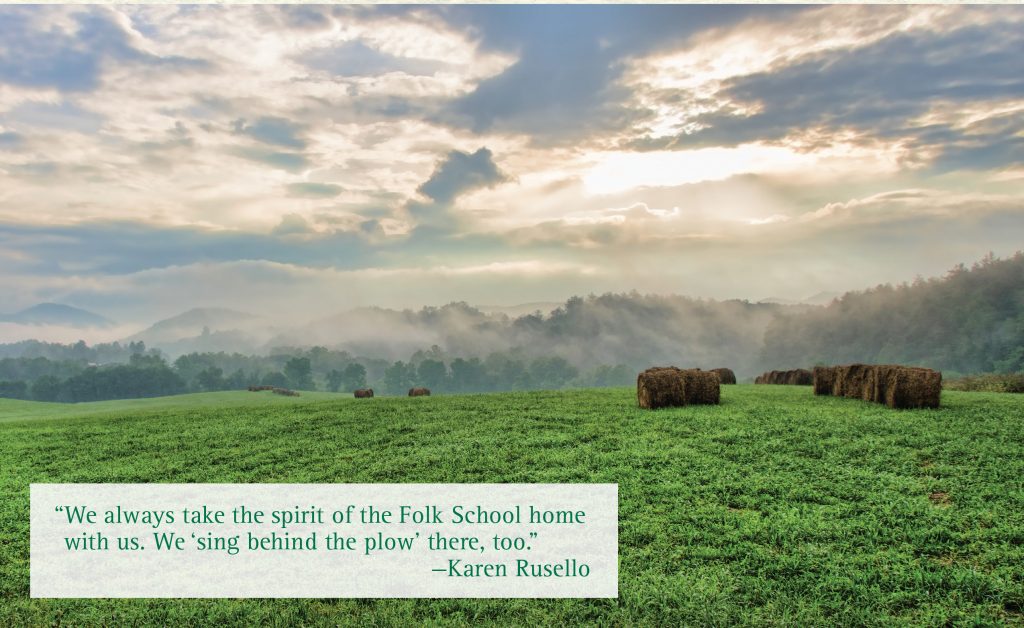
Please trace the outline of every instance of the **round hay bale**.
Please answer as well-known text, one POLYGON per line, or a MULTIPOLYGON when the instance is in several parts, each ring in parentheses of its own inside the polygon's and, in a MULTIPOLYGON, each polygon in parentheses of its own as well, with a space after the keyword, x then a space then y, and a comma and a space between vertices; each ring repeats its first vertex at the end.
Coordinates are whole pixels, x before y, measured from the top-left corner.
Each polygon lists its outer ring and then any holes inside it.
POLYGON ((372 389, 366 388, 368 389, 358 389, 353 392, 355 398, 371 398, 375 395, 372 389))
POLYGON ((724 385, 729 384, 736 384, 737 380, 735 374, 730 368, 721 368, 712 369, 710 372, 715 373, 718 375, 720 383, 724 385))
POLYGON ((637 379, 637 396, 639 408, 654 409, 665 407, 677 407, 686 405, 685 393, 682 374, 684 372, 676 367, 652 367, 640 373, 637 379))
POLYGON ((712 371, 705 372, 698 369, 682 370, 684 394, 684 400, 687 405, 699 405, 706 404, 717 405, 720 401, 720 383, 719 376, 712 371))
POLYGON ((412 397, 425 396, 430 396, 431 393, 430 390, 424 387, 413 387, 408 392, 408 396, 412 397))

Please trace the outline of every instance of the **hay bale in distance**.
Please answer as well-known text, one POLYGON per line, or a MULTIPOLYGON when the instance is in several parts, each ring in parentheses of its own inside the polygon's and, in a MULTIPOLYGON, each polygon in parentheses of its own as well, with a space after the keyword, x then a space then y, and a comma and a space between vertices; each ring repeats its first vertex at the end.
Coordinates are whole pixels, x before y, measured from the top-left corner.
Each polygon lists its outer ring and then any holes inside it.
POLYGON ((430 390, 424 387, 413 387, 408 392, 408 396, 412 397, 425 396, 430 396, 431 393, 430 390))
POLYGON ((298 392, 285 388, 274 387, 270 390, 275 394, 286 396, 293 396, 297 397, 301 395, 298 392))
POLYGON ((786 371, 769 371, 755 378, 755 384, 796 385, 813 385, 813 374, 808 369, 794 369, 786 371))
POLYGON ((806 369, 793 369, 785 373, 785 379, 784 383, 787 385, 813 385, 813 376, 812 372, 806 369))
POLYGON ((368 389, 358 389, 353 392, 355 398, 370 398, 374 397, 374 393, 372 389, 366 388, 368 389))
POLYGON ((681 369, 674 367, 653 367, 640 373, 637 380, 637 396, 639 408, 654 409, 665 407, 680 407, 688 405, 715 404, 720 403, 720 381, 717 373, 695 369, 681 369))
POLYGON ((637 379, 637 396, 639 408, 652 409, 667 407, 677 407, 686 405, 685 400, 685 393, 682 376, 682 370, 675 367, 652 367, 640 373, 637 379))
POLYGON ((886 405, 891 408, 939 408, 941 393, 941 372, 925 368, 894 365, 875 365, 853 364, 844 366, 816 367, 814 375, 815 394, 854 398, 886 405))
POLYGON ((720 368, 712 369, 710 372, 717 374, 721 384, 736 384, 737 382, 735 374, 730 368, 720 368))

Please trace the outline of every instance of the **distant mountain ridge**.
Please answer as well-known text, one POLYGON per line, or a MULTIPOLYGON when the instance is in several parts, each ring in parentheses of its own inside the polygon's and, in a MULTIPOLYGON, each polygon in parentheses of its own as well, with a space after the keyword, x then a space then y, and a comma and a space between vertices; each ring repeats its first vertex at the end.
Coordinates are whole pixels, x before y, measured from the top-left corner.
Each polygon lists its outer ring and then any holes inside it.
POLYGON ((14 313, 6 315, 0 314, 0 322, 5 322, 23 325, 50 325, 81 328, 102 328, 111 327, 116 324, 109 319, 93 312, 72 306, 48 302, 38 304, 14 313))
POLYGON ((186 339, 218 332, 236 331, 241 327, 250 327, 255 322, 259 321, 260 317, 242 311, 215 307, 211 308, 193 308, 182 313, 156 322, 149 327, 125 339, 125 342, 142 341, 151 345, 158 345, 174 343, 186 339))

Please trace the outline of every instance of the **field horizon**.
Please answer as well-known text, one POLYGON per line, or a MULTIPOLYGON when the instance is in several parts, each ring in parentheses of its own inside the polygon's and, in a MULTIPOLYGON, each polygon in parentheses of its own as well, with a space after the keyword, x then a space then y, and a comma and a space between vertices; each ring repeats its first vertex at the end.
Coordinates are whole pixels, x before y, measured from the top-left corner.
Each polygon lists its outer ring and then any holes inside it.
POLYGON ((636 408, 635 390, 624 388, 360 399, 326 393, 295 398, 244 392, 76 405, 0 401, 0 459, 5 461, 0 522, 0 625, 133 623, 250 625, 257 623, 305 624, 370 623, 521 624, 739 624, 1018 623, 1024 620, 1024 500, 1019 403, 1013 395, 946 391, 939 410, 899 411, 850 399, 815 397, 808 386, 722 386, 722 404, 648 411, 636 408), (297 482, 301 483, 446 482, 615 482, 620 486, 620 584, 618 600, 258 600, 70 600, 28 598, 28 486, 47 482, 297 482))

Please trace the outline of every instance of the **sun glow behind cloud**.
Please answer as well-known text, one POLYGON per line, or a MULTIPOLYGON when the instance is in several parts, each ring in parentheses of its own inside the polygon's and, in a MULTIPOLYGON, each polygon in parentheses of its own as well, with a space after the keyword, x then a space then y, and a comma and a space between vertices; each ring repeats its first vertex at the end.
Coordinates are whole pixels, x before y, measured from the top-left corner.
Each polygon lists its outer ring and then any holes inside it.
POLYGON ((892 173, 898 170, 902 152, 899 146, 873 148, 843 143, 812 151, 800 151, 788 146, 754 143, 729 148, 715 147, 690 150, 638 152, 612 152, 598 155, 595 166, 582 178, 588 192, 594 194, 613 194, 636 188, 677 186, 708 181, 718 181, 745 174, 794 176, 810 180, 824 180, 854 176, 874 176, 892 173))

